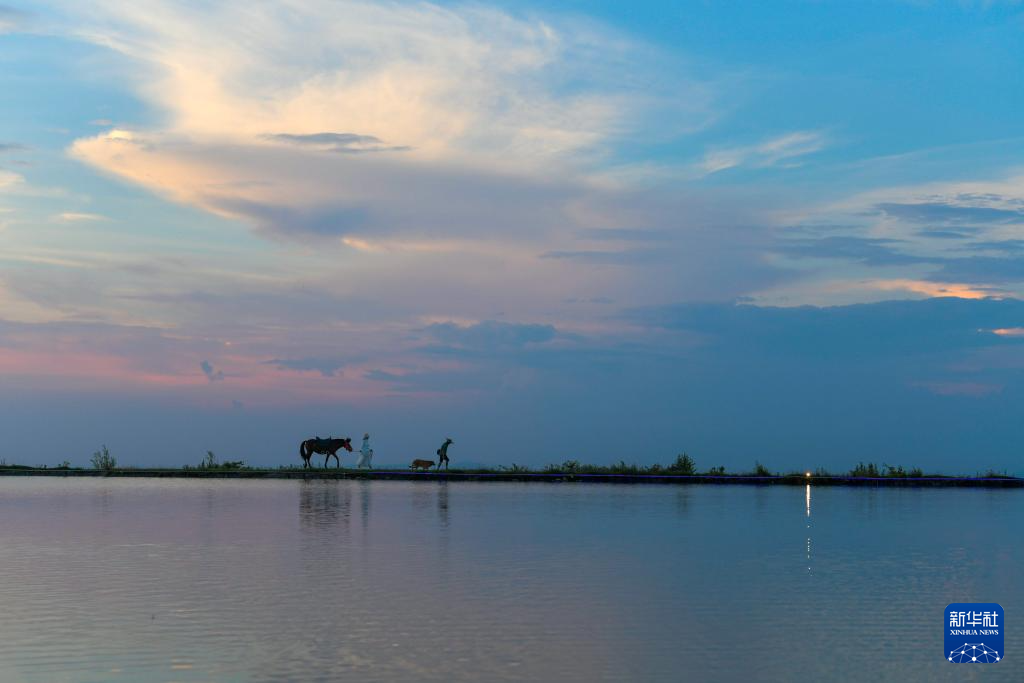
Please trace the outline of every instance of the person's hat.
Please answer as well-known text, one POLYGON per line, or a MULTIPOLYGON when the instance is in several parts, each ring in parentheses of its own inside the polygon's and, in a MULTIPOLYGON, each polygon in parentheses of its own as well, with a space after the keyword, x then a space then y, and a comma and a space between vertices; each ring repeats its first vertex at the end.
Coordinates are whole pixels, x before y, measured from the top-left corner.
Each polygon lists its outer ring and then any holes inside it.
POLYGON ((364 438, 368 438, 370 436, 369 433, 364 433, 364 438))

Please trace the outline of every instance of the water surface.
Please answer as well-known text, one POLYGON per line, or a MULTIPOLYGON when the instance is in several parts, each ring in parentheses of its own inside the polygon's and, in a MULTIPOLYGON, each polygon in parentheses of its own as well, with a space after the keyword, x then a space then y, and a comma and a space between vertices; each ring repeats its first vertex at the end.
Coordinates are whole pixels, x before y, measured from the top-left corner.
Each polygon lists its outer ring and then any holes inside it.
POLYGON ((0 478, 0 682, 411 681, 556 681, 1023 680, 1024 676, 1024 551, 1019 539, 1024 513, 1024 492, 1013 490, 568 484, 44 478, 0 478), (1007 612, 1006 659, 992 666, 952 665, 943 660, 943 608, 950 602, 1000 602, 1007 612))

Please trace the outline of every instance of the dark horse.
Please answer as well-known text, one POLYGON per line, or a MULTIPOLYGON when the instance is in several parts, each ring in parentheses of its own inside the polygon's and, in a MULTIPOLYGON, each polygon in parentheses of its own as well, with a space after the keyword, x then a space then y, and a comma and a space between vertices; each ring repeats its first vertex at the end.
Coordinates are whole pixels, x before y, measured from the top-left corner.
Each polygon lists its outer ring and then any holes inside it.
POLYGON ((317 437, 315 438, 306 440, 300 443, 300 455, 304 462, 304 468, 312 468, 310 460, 313 453, 326 454, 324 467, 326 468, 330 457, 334 456, 340 469, 340 460, 336 454, 339 449, 343 448, 352 453, 351 438, 334 438, 322 439, 317 437))

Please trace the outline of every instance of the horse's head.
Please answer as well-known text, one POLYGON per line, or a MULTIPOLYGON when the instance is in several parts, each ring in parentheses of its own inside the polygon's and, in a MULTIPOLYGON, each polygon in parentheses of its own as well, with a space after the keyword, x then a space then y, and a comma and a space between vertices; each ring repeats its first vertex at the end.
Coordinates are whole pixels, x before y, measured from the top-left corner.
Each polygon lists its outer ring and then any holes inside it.
POLYGON ((342 446, 348 451, 352 453, 353 449, 351 445, 351 438, 345 438, 342 442, 342 446))

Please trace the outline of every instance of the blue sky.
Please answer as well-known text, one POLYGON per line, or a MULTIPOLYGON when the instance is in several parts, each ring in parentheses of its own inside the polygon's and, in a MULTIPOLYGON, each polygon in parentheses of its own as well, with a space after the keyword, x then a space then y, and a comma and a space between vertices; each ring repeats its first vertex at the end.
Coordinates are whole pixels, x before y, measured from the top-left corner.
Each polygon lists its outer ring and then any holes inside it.
POLYGON ((7 461, 84 463, 100 442, 133 464, 196 462, 207 449, 260 464, 291 463, 298 440, 314 434, 373 434, 380 460, 396 463, 431 453, 446 435, 457 440, 452 455, 472 462, 536 464, 566 460, 664 462, 686 449, 704 466, 844 469, 863 459, 963 472, 995 469, 1018 472, 1024 332, 1024 132, 1020 126, 1023 7, 1019 2, 519 3, 223 2, 6 2, 0 10, 0 385, 7 461))

